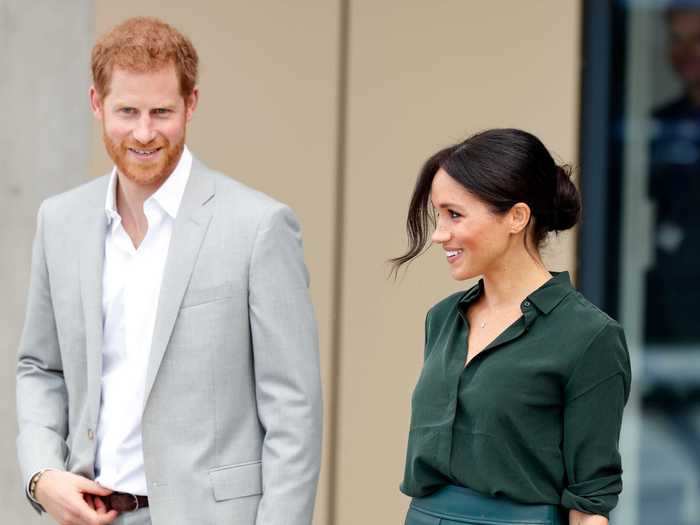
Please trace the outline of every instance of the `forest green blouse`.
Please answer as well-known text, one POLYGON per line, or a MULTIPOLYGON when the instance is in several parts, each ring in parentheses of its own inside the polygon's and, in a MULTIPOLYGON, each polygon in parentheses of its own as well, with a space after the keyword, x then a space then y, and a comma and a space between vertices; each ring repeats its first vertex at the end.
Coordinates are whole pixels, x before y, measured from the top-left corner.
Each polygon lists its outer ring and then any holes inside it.
POLYGON ((622 327, 572 288, 567 272, 557 274, 521 303, 522 316, 465 366, 469 331, 466 310, 483 292, 483 283, 444 299, 427 312, 424 365, 412 398, 412 414, 405 472, 401 491, 410 496, 423 497, 448 484, 462 485, 489 495, 500 495, 522 503, 553 504, 606 517, 616 504, 622 488, 622 471, 618 445, 623 409, 629 395, 631 376, 629 358, 622 327))

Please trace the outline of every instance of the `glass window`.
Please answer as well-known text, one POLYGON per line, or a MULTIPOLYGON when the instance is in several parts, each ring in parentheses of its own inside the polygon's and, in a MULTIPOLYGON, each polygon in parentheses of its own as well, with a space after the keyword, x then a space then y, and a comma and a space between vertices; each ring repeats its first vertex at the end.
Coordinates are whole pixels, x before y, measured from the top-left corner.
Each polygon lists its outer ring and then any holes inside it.
POLYGON ((582 186, 584 209, 580 246, 581 288, 625 327, 633 360, 635 384, 621 438, 625 490, 611 522, 623 525, 700 525, 700 283, 700 0, 669 1, 629 0, 625 2, 584 2, 585 20, 582 126, 582 186))

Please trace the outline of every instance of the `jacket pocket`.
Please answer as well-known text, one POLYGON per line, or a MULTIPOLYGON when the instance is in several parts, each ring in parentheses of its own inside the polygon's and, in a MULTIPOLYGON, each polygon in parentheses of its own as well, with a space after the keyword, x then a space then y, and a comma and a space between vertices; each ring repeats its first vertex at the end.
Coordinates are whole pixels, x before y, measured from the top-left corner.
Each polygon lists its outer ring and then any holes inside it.
POLYGON ((188 289, 182 301, 181 308, 186 308, 226 299, 232 297, 234 292, 233 286, 231 282, 226 282, 219 285, 203 288, 188 289))
POLYGON ((239 464, 221 467, 209 470, 209 476, 213 491, 215 501, 222 501, 256 495, 262 494, 262 478, 261 461, 258 460, 239 464))

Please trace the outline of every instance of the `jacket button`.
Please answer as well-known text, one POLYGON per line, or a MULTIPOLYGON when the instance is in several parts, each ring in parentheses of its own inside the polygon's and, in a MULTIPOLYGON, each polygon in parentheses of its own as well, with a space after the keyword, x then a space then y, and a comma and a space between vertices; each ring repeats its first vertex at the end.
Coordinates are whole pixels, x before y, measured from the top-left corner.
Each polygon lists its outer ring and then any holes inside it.
POLYGON ((524 301, 522 305, 524 309, 525 308, 526 309, 530 307, 530 302, 528 301, 524 301))
POLYGON ((93 429, 89 428, 87 432, 88 439, 92 441, 94 439, 95 435, 93 429))

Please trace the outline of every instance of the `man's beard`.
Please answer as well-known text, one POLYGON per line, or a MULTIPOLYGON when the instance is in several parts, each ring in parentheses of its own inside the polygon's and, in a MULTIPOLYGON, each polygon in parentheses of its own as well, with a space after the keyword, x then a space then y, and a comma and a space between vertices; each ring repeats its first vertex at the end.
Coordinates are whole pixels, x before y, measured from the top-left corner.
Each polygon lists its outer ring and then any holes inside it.
POLYGON ((131 181, 142 186, 160 186, 175 168, 184 149, 185 139, 184 135, 179 142, 173 145, 161 135, 147 145, 126 141, 119 143, 114 142, 107 136, 103 127, 103 139, 107 152, 121 174, 131 181), (140 150, 149 150, 159 148, 163 148, 157 155, 157 159, 150 161, 138 161, 130 157, 134 154, 128 152, 129 148, 140 150))

